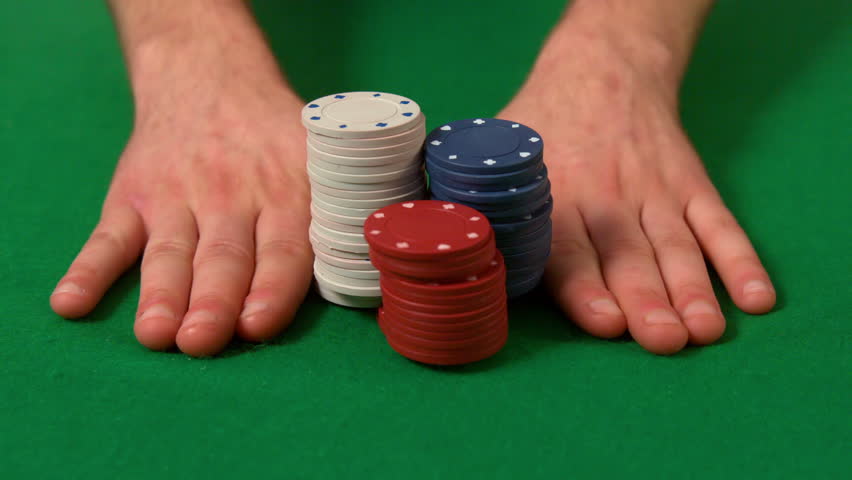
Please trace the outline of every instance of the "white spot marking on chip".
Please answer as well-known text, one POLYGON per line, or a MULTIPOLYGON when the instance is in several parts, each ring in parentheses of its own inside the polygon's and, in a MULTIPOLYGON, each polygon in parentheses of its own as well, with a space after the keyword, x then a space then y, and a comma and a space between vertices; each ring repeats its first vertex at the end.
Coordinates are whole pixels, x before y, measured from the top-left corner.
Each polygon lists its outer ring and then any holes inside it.
POLYGON ((543 176, 540 175, 536 177, 536 180, 540 180, 543 179, 543 176))
POLYGON ((457 155, 449 155, 448 159, 453 160, 457 159, 457 155))
POLYGON ((498 262, 493 260, 491 262, 491 266, 495 266, 498 265, 498 262))
POLYGON ((409 246, 411 245, 406 242, 397 242, 396 245, 397 248, 404 249, 411 247, 409 246))
POLYGON ((479 238, 479 234, 475 232, 471 232, 467 234, 467 236, 468 238, 473 239, 479 238))
POLYGON ((374 218, 384 218, 385 216, 385 214, 380 212, 373 214, 374 218))
POLYGON ((474 281, 478 280, 478 277, 475 275, 467 277, 466 281, 474 281))
POLYGON ((482 162, 485 164, 491 166, 495 165, 497 163, 495 160, 491 159, 488 159, 482 162))
POLYGON ((410 202, 407 202, 402 204, 402 207, 410 209, 414 207, 414 203, 410 202))
POLYGON ((369 232, 372 235, 378 235, 382 232, 379 230, 374 229, 369 232))
POLYGON ((442 205, 442 207, 446 210, 450 210, 455 209, 455 205, 454 205, 451 203, 447 203, 442 205))
POLYGON ((519 154, 522 158, 526 158, 526 157, 530 156, 530 152, 520 152, 519 154))
POLYGON ((442 143, 441 141, 437 140, 432 140, 434 141, 430 142, 432 145, 437 146, 441 145, 442 143))
POLYGON ((439 244, 437 247, 438 250, 447 250, 451 249, 451 246, 448 244, 439 244))
POLYGON ((525 220, 529 220, 532 219, 532 215, 530 214, 528 214, 523 217, 525 220))
POLYGON ((450 129, 452 128, 448 125, 445 125, 441 127, 441 130, 446 131, 452 130, 450 129))
POLYGON ((469 193, 474 194, 478 193, 477 191, 473 190, 469 190, 469 193))
POLYGON ((512 192, 517 192, 517 188, 511 188, 507 191, 512 192))
POLYGON ((484 120, 480 119, 476 119, 472 122, 478 125, 484 124, 485 122, 484 120))
POLYGON ((473 221, 477 221, 481 220, 481 217, 477 216, 473 216, 472 218, 471 216, 469 220, 473 221))
POLYGON ((530 142, 535 143, 540 141, 540 138, 536 137, 531 137, 529 140, 530 142))
POLYGON ((514 124, 512 124, 511 128, 519 128, 520 125, 516 123, 514 124))

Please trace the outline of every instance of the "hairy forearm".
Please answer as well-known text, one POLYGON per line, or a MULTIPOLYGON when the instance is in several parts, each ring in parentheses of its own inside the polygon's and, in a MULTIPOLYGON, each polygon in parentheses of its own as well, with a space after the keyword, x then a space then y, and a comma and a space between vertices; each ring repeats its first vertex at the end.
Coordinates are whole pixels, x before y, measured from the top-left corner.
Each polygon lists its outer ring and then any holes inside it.
POLYGON ((649 71, 675 86, 680 83, 694 45, 706 17, 714 0, 574 0, 546 46, 556 58, 578 48, 578 36, 586 44, 607 44, 608 48, 613 48, 639 68, 649 71))
POLYGON ((238 0, 109 0, 127 63, 138 109, 152 103, 151 99, 167 94, 173 98, 183 95, 214 95, 227 88, 251 88, 271 95, 288 90, 280 88, 285 82, 275 60, 245 0, 238 0))

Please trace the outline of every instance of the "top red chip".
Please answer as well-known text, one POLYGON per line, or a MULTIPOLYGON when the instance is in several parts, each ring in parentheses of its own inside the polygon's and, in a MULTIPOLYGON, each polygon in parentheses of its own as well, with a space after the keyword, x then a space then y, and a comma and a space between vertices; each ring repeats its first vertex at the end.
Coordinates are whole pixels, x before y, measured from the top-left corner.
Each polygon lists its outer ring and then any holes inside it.
POLYGON ((380 209, 367 218, 364 225, 364 235, 371 248, 385 255, 398 258, 421 259, 448 257, 471 252, 477 249, 485 248, 492 235, 491 225, 485 216, 472 208, 460 204, 434 200, 418 200, 394 204, 380 209))

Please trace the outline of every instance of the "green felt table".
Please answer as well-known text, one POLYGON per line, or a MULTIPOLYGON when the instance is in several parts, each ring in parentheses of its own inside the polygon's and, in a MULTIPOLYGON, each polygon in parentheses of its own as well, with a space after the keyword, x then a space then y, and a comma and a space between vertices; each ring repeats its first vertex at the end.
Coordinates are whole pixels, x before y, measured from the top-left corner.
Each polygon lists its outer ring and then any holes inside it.
MULTIPOLYGON (((131 330, 139 286, 137 267, 123 277, 89 318, 66 322, 51 312, 47 296, 96 221, 114 164, 130 132, 132 105, 120 53, 106 8, 99 2, 2 2, 0 15, 0 478, 191 478, 227 476, 437 478, 678 477, 695 478, 838 478, 850 465, 850 202, 852 139, 852 13, 846 0, 749 2, 721 1, 708 22, 681 95, 684 122, 719 189, 753 240, 777 286, 780 301, 772 314, 756 317, 739 312, 715 282, 730 326, 719 344, 666 357, 650 355, 628 339, 604 342, 574 328, 542 291, 511 304, 511 337, 503 352, 489 361, 459 369, 430 369, 393 354, 376 325, 373 312, 343 309, 310 295, 289 332, 266 346, 235 343, 219 358, 197 360, 178 353, 153 353, 138 345, 131 330)), ((560 11, 562 1, 400 2, 374 1, 263 2, 255 8, 296 89, 306 99, 337 91, 364 89, 398 92, 416 99, 428 115, 430 128, 450 119, 493 115, 513 96, 560 11)))

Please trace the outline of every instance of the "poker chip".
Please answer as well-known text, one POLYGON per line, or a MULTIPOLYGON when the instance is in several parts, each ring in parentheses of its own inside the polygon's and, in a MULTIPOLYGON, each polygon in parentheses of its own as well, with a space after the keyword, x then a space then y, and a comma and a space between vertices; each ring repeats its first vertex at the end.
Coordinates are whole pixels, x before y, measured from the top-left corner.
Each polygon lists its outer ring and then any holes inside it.
POLYGON ((364 224, 365 237, 371 248, 390 257, 420 259, 429 259, 438 256, 445 258, 470 252, 485 247, 492 237, 490 225, 486 217, 474 209, 459 204, 431 200, 427 201, 423 200, 394 204, 378 210, 370 215, 364 224))
POLYGON ((324 179, 340 183, 353 185, 366 185, 361 187, 354 187, 355 189, 368 190, 373 188, 368 185, 381 184, 391 181, 396 181, 414 177, 422 173, 422 167, 419 161, 399 166, 394 170, 377 173, 354 174, 325 169, 319 166, 313 161, 309 159, 308 165, 311 173, 324 179))
POLYGON ((326 203, 330 203, 345 207, 359 209, 378 209, 389 204, 388 202, 396 203, 414 200, 421 199, 425 196, 426 192, 425 186, 419 185, 413 190, 405 192, 399 195, 394 195, 388 198, 372 199, 353 199, 336 197, 319 190, 315 189, 311 192, 312 198, 316 198, 321 200, 326 203))
POLYGON ((374 183, 380 183, 386 179, 381 176, 394 172, 416 168, 422 166, 422 160, 419 155, 408 155, 401 157, 404 161, 388 164, 366 165, 356 165, 338 164, 325 161, 318 156, 313 156, 309 154, 308 158, 313 165, 319 169, 321 169, 339 174, 362 176, 360 175, 375 176, 379 181, 374 183))
POLYGON ((488 268, 481 273, 456 282, 450 282, 432 281, 422 282, 402 277, 395 276, 386 272, 381 275, 382 282, 397 284, 415 301, 417 296, 426 297, 431 301, 447 301, 453 297, 469 295, 479 295, 486 291, 490 291, 500 285, 505 283, 505 265, 501 255, 496 255, 489 264, 488 268))
POLYGON ((505 264, 496 246, 496 240, 487 218, 475 209, 451 202, 428 200, 399 202, 376 210, 364 222, 365 239, 369 245, 371 261, 380 273, 379 283, 383 299, 383 306, 378 315, 378 322, 390 345, 395 351, 412 360, 435 365, 457 365, 481 360, 498 352, 508 337, 508 323, 505 264))
POLYGON ((383 92, 346 92, 323 97, 308 103, 302 110, 302 123, 310 131, 318 134, 336 138, 359 138, 384 137, 410 130, 420 119, 421 114, 419 104, 405 97, 383 92))
MULTIPOLYGON (((388 202, 388 199, 419 189, 423 189, 426 187, 425 182, 422 176, 411 178, 407 183, 400 185, 396 182, 392 182, 382 185, 378 184, 372 186, 380 190, 354 190, 338 187, 331 187, 311 181, 311 192, 320 192, 338 199, 355 200, 375 200, 388 202)), ((395 202, 381 204, 383 206, 395 202)))
POLYGON ((380 278, 378 270, 372 269, 367 270, 351 269, 340 267, 339 266, 327 263, 321 258, 317 256, 316 261, 322 261, 324 267, 329 271, 343 277, 368 280, 379 280, 380 278))
POLYGON ((408 154, 410 152, 421 153, 424 137, 420 135, 401 143, 394 143, 387 146, 364 146, 346 147, 324 142, 327 138, 319 137, 315 135, 307 135, 307 143, 309 152, 315 152, 322 156, 335 158, 339 164, 359 164, 367 162, 382 164, 389 157, 408 154))
POLYGON ((353 308, 363 308, 367 309, 380 307, 381 303, 381 297, 365 297, 342 294, 333 289, 331 289, 319 282, 316 282, 316 289, 322 298, 332 303, 342 306, 353 308))
POLYGON ((315 257, 321 259, 325 264, 335 266, 350 271, 351 276, 357 277, 356 273, 361 272, 371 272, 376 271, 368 257, 356 258, 355 259, 339 257, 332 254, 328 254, 323 251, 314 249, 315 257))
MULTIPOLYGON (((383 330, 390 346, 399 354, 417 362, 435 365, 449 366, 460 365, 476 362, 491 357, 501 350, 508 338, 507 320, 504 328, 494 329, 500 333, 491 341, 473 348, 454 351, 446 351, 420 348, 412 345, 396 334, 396 330, 387 328, 383 330)), ((393 321, 388 321, 388 315, 384 313, 383 309, 379 309, 379 320, 380 326, 386 326, 393 321)))
POLYGON ((495 174, 528 169, 542 158, 543 150, 543 142, 539 134, 527 126, 506 120, 477 118, 455 121, 441 126, 432 131, 426 138, 425 149, 427 160, 435 159, 447 168, 454 171, 478 174, 495 174))
MULTIPOLYGON (((404 132, 387 136, 380 136, 365 138, 347 138, 326 136, 308 129, 308 137, 323 145, 329 145, 336 147, 350 149, 374 149, 407 144, 414 141, 422 144, 425 137, 425 116, 421 113, 420 120, 415 122, 410 129, 404 132)), ((323 150, 330 152, 332 150, 323 150)))
POLYGON ((530 166, 528 170, 492 175, 482 175, 458 173, 450 174, 448 170, 439 167, 436 162, 430 161, 427 165, 427 172, 430 178, 445 186, 462 190, 499 191, 529 183, 540 177, 547 177, 547 168, 542 161, 530 166))
POLYGON ((525 294, 535 288, 540 281, 549 257, 552 232, 551 214, 553 207, 550 184, 544 159, 543 139, 536 131, 522 124, 505 120, 480 118, 456 121, 438 127, 426 137, 424 149, 431 199, 464 204, 477 210, 487 217, 492 227, 497 248, 501 251, 505 263, 507 295, 512 298, 525 294))
POLYGON ((367 217, 376 210, 398 202, 423 199, 427 193, 422 154, 422 142, 425 137, 425 118, 416 102, 402 96, 380 92, 349 92, 326 96, 308 103, 302 110, 302 121, 306 129, 307 172, 311 187, 311 221, 309 237, 315 255, 314 274, 318 291, 323 298, 338 305, 356 308, 374 308, 381 304, 380 274, 370 261, 370 247, 364 238, 363 225, 367 217))
POLYGON ((404 150, 392 151, 385 149, 345 149, 341 147, 336 147, 334 152, 321 150, 322 146, 308 137, 307 152, 308 156, 331 164, 338 165, 358 167, 380 166, 407 163, 422 156, 422 143, 407 143, 404 150), (368 155, 368 151, 373 154, 368 155))
MULTIPOLYGON (((461 281, 475 275, 488 267, 491 260, 487 257, 472 256, 468 257, 450 257, 443 261, 427 262, 416 262, 388 257, 374 250, 371 254, 371 259, 376 268, 396 276, 415 279, 428 280, 461 281)), ((492 259, 497 247, 493 243, 487 250, 491 255, 492 259)))
POLYGON ((497 191, 461 190, 445 186, 437 182, 432 182, 430 187, 432 191, 454 201, 475 205, 481 205, 484 211, 493 210, 499 210, 498 206, 509 205, 519 205, 540 198, 550 196, 550 181, 544 177, 538 178, 532 182, 519 187, 511 187, 505 190, 497 191))
POLYGON ((324 171, 314 166, 309 161, 307 164, 307 172, 312 184, 314 183, 335 189, 360 192, 372 192, 390 189, 409 185, 416 180, 425 183, 425 179, 423 171, 419 169, 403 169, 399 177, 395 178, 386 175, 387 180, 371 182, 367 179, 360 179, 356 177, 355 180, 367 180, 366 182, 360 183, 354 183, 340 179, 345 177, 340 174, 335 175, 334 172, 324 171), (329 178, 329 174, 334 176, 338 179, 329 178))

